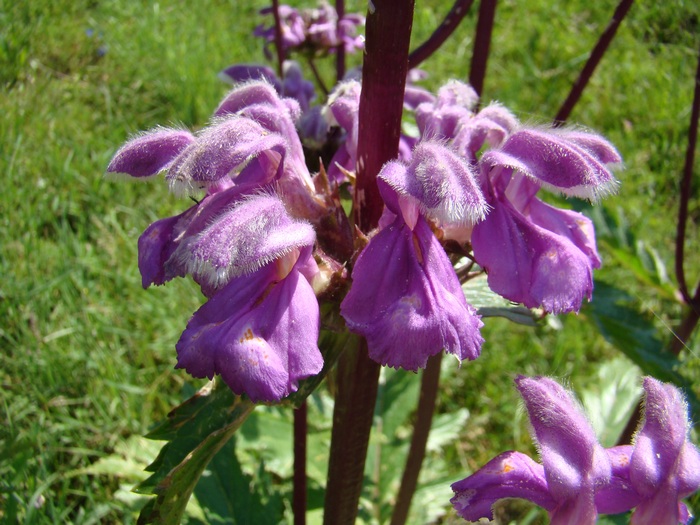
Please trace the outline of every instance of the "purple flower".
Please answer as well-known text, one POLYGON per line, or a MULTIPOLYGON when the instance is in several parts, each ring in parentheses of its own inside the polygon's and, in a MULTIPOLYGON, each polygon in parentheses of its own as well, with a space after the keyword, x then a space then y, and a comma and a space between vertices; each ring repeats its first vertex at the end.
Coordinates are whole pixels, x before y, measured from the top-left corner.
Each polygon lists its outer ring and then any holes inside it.
POLYGON ((479 332, 482 324, 473 307, 468 304, 451 262, 421 213, 421 208, 445 220, 464 222, 476 220, 484 213, 483 200, 470 176, 469 168, 445 148, 436 144, 422 144, 416 151, 409 166, 397 161, 386 163, 378 177, 382 196, 387 207, 380 232, 373 237, 357 259, 352 273, 353 284, 341 305, 341 313, 350 329, 366 337, 371 358, 382 364, 413 370, 426 366, 427 359, 444 349, 461 360, 478 358, 483 340, 479 332))
POLYGON ((475 359, 479 354, 482 340, 479 330, 482 325, 473 307, 467 304, 463 291, 452 266, 443 249, 422 217, 418 217, 414 227, 410 228, 401 217, 397 217, 392 224, 378 233, 360 255, 353 269, 353 285, 340 306, 349 329, 366 337, 371 358, 384 365, 412 370, 425 367, 429 357, 443 350, 454 355, 459 359, 475 359))
POLYGON ((145 178, 153 176, 167 169, 179 153, 195 140, 194 136, 188 131, 184 130, 163 128, 159 127, 146 133, 141 134, 130 140, 118 150, 110 162, 106 172, 113 174, 126 174, 135 178, 145 178))
MULTIPOLYGON (((345 51, 351 53, 364 47, 364 38, 357 35, 357 28, 365 23, 364 17, 359 14, 347 14, 339 19, 336 10, 326 2, 321 2, 318 8, 298 10, 286 5, 279 5, 278 12, 282 34, 282 47, 286 50, 305 47, 313 51, 332 52, 342 44, 345 51)), ((275 29, 274 25, 267 27, 260 25, 254 30, 254 35, 264 38, 267 44, 275 43, 275 29)), ((272 15, 274 7, 268 7, 259 12, 265 15, 272 15)))
POLYGON ((634 441, 634 448, 629 466, 629 477, 633 488, 642 498, 630 520, 633 525, 652 523, 660 525, 676 525, 680 522, 687 523, 689 517, 686 507, 679 501, 700 489, 700 450, 689 441, 689 432, 688 407, 679 389, 672 385, 662 383, 650 377, 646 377, 643 384, 646 394, 644 409, 644 421, 634 441))
POLYGON ((593 285, 592 270, 600 266, 592 223, 584 216, 575 212, 557 209, 538 200, 536 194, 542 186, 556 189, 568 195, 593 198, 612 190, 617 184, 606 164, 620 162, 620 157, 611 145, 596 135, 574 132, 560 132, 548 133, 530 130, 523 130, 511 134, 499 149, 486 152, 480 161, 482 186, 488 203, 492 208, 486 219, 474 227, 471 240, 476 260, 488 273, 489 287, 500 295, 529 307, 541 307, 549 312, 558 313, 578 311, 584 298, 591 299, 593 285))
POLYGON ((319 308, 312 287, 299 270, 299 266, 307 263, 311 252, 309 247, 278 259, 253 273, 234 278, 194 314, 176 347, 178 355, 177 368, 183 368, 196 377, 212 377, 218 373, 235 394, 246 394, 254 401, 277 401, 297 390, 299 381, 321 371, 323 360, 317 345, 319 330, 319 308))
MULTIPOLYGON (((297 47, 304 43, 306 39, 306 29, 304 21, 301 14, 298 10, 283 4, 278 6, 278 12, 281 24, 282 40, 282 47, 286 49, 297 47)), ((253 34, 265 39, 267 43, 273 43, 275 40, 275 29, 274 25, 267 27, 260 25, 255 28, 253 34)), ((262 15, 273 14, 273 6, 259 10, 262 15)))
POLYGON ((553 380, 546 378, 528 378, 520 375, 515 382, 524 400, 542 460, 541 466, 518 452, 508 452, 499 456, 468 478, 452 485, 455 495, 451 501, 460 515, 473 522, 483 517, 493 519, 491 507, 499 499, 506 497, 517 497, 530 500, 549 511, 552 525, 586 525, 595 523, 597 517, 595 494, 610 481, 611 463, 605 451, 597 441, 593 429, 571 394, 553 380))
POLYGON ((516 381, 526 406, 542 459, 541 466, 519 452, 507 452, 496 457, 474 474, 452 486, 455 494, 451 501, 460 515, 468 520, 475 521, 483 517, 492 518, 492 506, 498 499, 514 497, 527 499, 549 511, 552 524, 593 524, 598 513, 615 514, 635 509, 630 522, 634 525, 650 524, 673 525, 689 522, 688 508, 679 500, 700 489, 700 450, 688 440, 689 426, 687 405, 681 393, 675 386, 662 383, 650 377, 643 379, 646 396, 643 422, 633 445, 618 446, 605 450, 598 443, 589 424, 571 395, 554 381, 546 378, 526 378, 521 376, 516 381))

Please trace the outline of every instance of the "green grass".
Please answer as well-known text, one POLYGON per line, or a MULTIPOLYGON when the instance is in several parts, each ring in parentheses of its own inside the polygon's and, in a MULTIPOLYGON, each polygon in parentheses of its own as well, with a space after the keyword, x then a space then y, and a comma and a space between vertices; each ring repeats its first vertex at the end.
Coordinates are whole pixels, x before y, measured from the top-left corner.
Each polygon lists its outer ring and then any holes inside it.
MULTIPOLYGON (((130 134, 162 124, 201 128, 226 90, 215 74, 230 63, 263 60, 260 44, 248 35, 259 20, 255 10, 265 3, 206 0, 189 5, 178 2, 59 1, 1 2, 0 7, 0 170, 5 184, 0 199, 0 424, 0 520, 10 523, 131 523, 134 503, 119 497, 120 477, 89 474, 86 469, 113 452, 130 436, 142 434, 180 399, 180 390, 190 379, 181 371, 174 371, 174 345, 188 318, 202 300, 195 284, 182 280, 144 292, 136 266, 136 238, 150 222, 188 206, 168 194, 163 184, 133 184, 105 180, 102 173, 115 150, 130 134)), ((685 150, 700 22, 700 5, 683 1, 635 4, 571 120, 602 132, 617 145, 626 161, 620 193, 604 205, 623 212, 634 231, 657 250, 668 268, 672 268, 678 185, 685 150)), ((465 366, 444 385, 439 402, 443 412, 465 405, 473 415, 460 443, 444 453, 455 466, 455 479, 504 449, 531 447, 512 381, 516 372, 571 377, 571 385, 583 391, 601 363, 618 354, 575 317, 564 319, 562 331, 547 325, 534 330, 488 319, 483 357, 465 366)), ((613 9, 616 2, 527 2, 510 1, 500 2, 484 98, 502 101, 526 121, 545 123, 553 116, 613 9)), ((422 65, 431 75, 428 85, 436 87, 447 78, 467 78, 475 18, 470 16, 442 52, 422 65)), ((607 268, 598 273, 637 295, 640 305, 672 327, 680 310, 641 285, 604 251, 607 268)), ((690 210, 687 275, 692 283, 700 274, 699 185, 696 180, 690 210)), ((417 4, 414 42, 424 39, 447 7, 435 0, 417 4)), ((696 336, 694 353, 685 354, 686 372, 700 386, 700 362, 696 336)))

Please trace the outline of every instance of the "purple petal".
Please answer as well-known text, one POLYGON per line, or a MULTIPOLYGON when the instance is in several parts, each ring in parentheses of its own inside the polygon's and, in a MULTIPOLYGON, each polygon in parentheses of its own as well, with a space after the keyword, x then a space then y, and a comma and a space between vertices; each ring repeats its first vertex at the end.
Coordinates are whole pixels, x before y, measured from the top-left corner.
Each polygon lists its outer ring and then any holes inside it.
POLYGON ((124 173, 137 178, 143 178, 152 176, 167 168, 176 156, 184 149, 195 140, 193 135, 189 132, 184 130, 158 128, 129 141, 120 148, 111 161, 107 169, 107 173, 124 173))
POLYGON ((306 246, 312 246, 315 240, 315 232, 310 224, 292 219, 288 214, 281 200, 276 196, 260 194, 246 198, 210 220, 207 226, 199 232, 186 238, 179 244, 172 257, 181 266, 212 288, 218 288, 233 278, 256 270, 274 260, 280 258, 291 251, 306 246))
MULTIPOLYGON (((516 379, 516 384, 524 400, 539 447, 550 492, 557 503, 556 515, 572 517, 578 512, 583 516, 590 516, 592 511, 595 515, 594 494, 596 489, 609 481, 611 474, 611 464, 603 448, 598 442, 591 426, 580 407, 571 394, 555 381, 546 377, 531 378, 520 376, 516 379)), ((567 523, 562 516, 560 523, 567 523)), ((579 523, 590 523, 585 520, 579 523)))
POLYGON ((490 104, 473 117, 462 121, 453 141, 453 146, 458 152, 468 156, 472 162, 476 162, 476 155, 486 143, 493 148, 499 147, 503 142, 517 127, 517 120, 509 110, 497 104, 490 104))
POLYGON ((214 116, 223 116, 236 113, 245 108, 252 105, 266 105, 283 110, 284 108, 277 90, 273 86, 266 82, 262 81, 253 81, 237 86, 226 95, 214 113, 214 116))
POLYGON ((616 514, 629 511, 639 504, 641 498, 632 487, 629 476, 630 463, 633 450, 632 445, 624 445, 605 449, 612 466, 612 475, 609 484, 601 488, 596 494, 595 499, 596 507, 599 513, 606 514, 616 514))
POLYGON ((473 170, 467 162, 445 146, 435 142, 421 142, 414 149, 410 163, 406 169, 402 169, 394 163, 389 163, 383 167, 378 176, 401 195, 413 197, 418 201, 424 214, 447 225, 459 225, 472 224, 484 218, 487 206, 484 198, 476 182, 473 170))
POLYGON ((600 268, 601 261, 597 251, 594 227, 592 221, 582 214, 574 211, 556 208, 536 199, 532 199, 529 206, 530 218, 535 224, 557 235, 567 238, 588 257, 592 268, 600 268))
POLYGON ((190 223, 198 208, 193 206, 183 213, 176 216, 159 220, 150 225, 138 239, 138 264, 142 279, 142 287, 146 288, 152 284, 161 285, 172 278, 185 275, 184 268, 180 271, 166 270, 165 264, 175 250, 178 243, 177 239, 190 223))
POLYGON ((316 97, 315 89, 313 83, 304 79, 300 65, 294 61, 288 60, 284 62, 283 71, 284 75, 283 86, 283 93, 285 97, 290 97, 298 102, 300 107, 301 112, 305 112, 309 110, 311 101, 316 97))
POLYGON ((518 171, 555 191, 559 191, 569 196, 594 199, 616 190, 617 182, 607 165, 609 159, 619 159, 619 155, 612 145, 600 137, 578 132, 571 133, 564 131, 543 131, 530 129, 514 132, 499 149, 487 152, 482 158, 482 162, 490 166, 504 166, 518 171))
POLYGON ((679 505, 680 499, 691 494, 700 488, 700 451, 688 440, 689 428, 687 403, 679 389, 670 384, 666 384, 647 376, 644 380, 644 387, 646 394, 644 420, 642 427, 636 437, 630 467, 630 477, 633 487, 645 499, 638 505, 631 522, 637 524, 646 523, 672 524, 676 525, 682 519, 682 509, 679 505))
MULTIPOLYGON (((202 134, 175 159, 166 178, 174 192, 187 194, 198 188, 205 188, 232 174, 236 169, 240 168, 262 152, 272 150, 282 155, 287 142, 280 135, 268 132, 259 124, 247 118, 232 116, 214 122, 214 125, 205 129, 202 134)), ((262 183, 267 174, 261 174, 262 183)))
POLYGON ((208 195, 201 201, 178 216, 159 220, 147 228, 138 240, 139 266, 142 276, 142 283, 145 288, 152 284, 159 285, 175 277, 184 276, 187 272, 187 268, 172 255, 186 238, 198 235, 205 228, 219 215, 239 201, 242 195, 252 190, 251 185, 241 185, 208 195))
POLYGON ((484 220, 474 226, 471 239, 475 257, 478 263, 487 270, 489 287, 497 293, 510 300, 522 303, 528 307, 543 307, 547 312, 558 313, 578 311, 584 298, 591 299, 593 286, 591 261, 588 256, 583 252, 567 237, 550 232, 529 220, 515 209, 508 200, 491 200, 492 208, 484 220))
POLYGON ((482 325, 473 307, 467 304, 462 290, 453 268, 443 249, 424 220, 419 217, 413 232, 401 218, 397 218, 394 223, 377 234, 359 256, 352 273, 353 284, 341 305, 341 312, 351 330, 367 338, 370 357, 383 365, 415 370, 426 366, 427 359, 444 349, 460 359, 475 359, 479 354, 482 340, 479 330, 482 325))
POLYGON ((281 83, 274 70, 268 66, 256 64, 236 64, 225 69, 218 74, 219 78, 223 81, 232 84, 238 84, 245 83, 252 80, 260 80, 265 81, 274 86, 275 90, 281 94, 281 83))
MULTIPOLYGON (((177 345, 178 357, 178 368, 184 368, 195 377, 211 377, 218 373, 236 394, 246 394, 254 401, 277 401, 295 391, 300 380, 320 372, 323 362, 317 343, 319 328, 319 313, 317 301, 308 281, 294 268, 281 280, 280 265, 277 261, 250 275, 234 279, 195 313, 177 345)), ((306 258, 311 251, 306 250, 306 258)))
POLYGON ((548 510, 554 509, 555 503, 549 493, 543 467, 524 454, 518 452, 510 451, 499 455, 490 461, 475 473, 461 481, 455 483, 451 486, 456 495, 450 500, 460 517, 470 521, 477 521, 482 518, 493 519, 492 506, 499 500, 505 498, 519 498, 528 500, 548 510))

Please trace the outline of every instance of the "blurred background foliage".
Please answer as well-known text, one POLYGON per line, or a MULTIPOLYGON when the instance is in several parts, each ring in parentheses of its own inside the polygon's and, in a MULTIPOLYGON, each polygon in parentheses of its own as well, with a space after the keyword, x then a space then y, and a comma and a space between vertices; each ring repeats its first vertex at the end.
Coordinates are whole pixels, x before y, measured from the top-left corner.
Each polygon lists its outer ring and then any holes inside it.
MULTIPOLYGON (((191 313, 204 301, 195 284, 181 279, 161 288, 142 290, 137 266, 136 239, 153 219, 177 213, 189 205, 168 194, 164 184, 132 184, 104 179, 103 172, 114 151, 132 134, 159 125, 203 126, 227 89, 215 75, 233 62, 263 62, 262 43, 251 36, 263 1, 203 0, 196 3, 101 0, 0 0, 0 170, 6 183, 0 195, 0 519, 4 523, 132 523, 144 499, 129 492, 160 446, 140 437, 188 393, 204 384, 175 369, 174 345, 191 313)), ((700 40, 700 3, 675 0, 635 4, 570 119, 572 123, 599 131, 617 145, 625 161, 619 193, 592 210, 598 226, 604 266, 596 278, 627 293, 614 298, 664 345, 684 312, 674 293, 673 256, 679 183, 686 145, 696 59, 700 40)), ((436 422, 444 425, 427 459, 415 521, 458 522, 447 506, 449 482, 463 477, 500 451, 515 448, 535 454, 512 380, 517 373, 565 378, 602 420, 619 426, 620 413, 603 414, 619 399, 626 408, 639 371, 595 326, 597 313, 588 306, 580 315, 547 319, 534 329, 493 318, 486 319, 483 357, 458 369, 446 359, 436 422)), ((500 1, 483 99, 505 103, 525 122, 546 125, 556 112, 616 6, 614 1, 500 1)), ((276 498, 290 488, 281 448, 290 443, 289 411, 262 409, 237 438, 241 474, 280 487, 275 494, 258 494, 261 504, 279 506, 282 517, 290 513, 276 498), (264 432, 276 423, 279 431, 268 444, 264 432)), ((431 74, 425 85, 434 90, 449 78, 467 79, 476 17, 476 7, 444 48, 421 66, 431 74)), ((362 515, 367 522, 384 522, 398 478, 389 464, 388 483, 371 477, 362 515)), ((691 284, 700 276, 700 185, 696 179, 690 204, 686 267, 691 284)), ((451 6, 447 1, 417 1, 413 40, 416 46, 428 36, 451 6)), ((696 335, 673 368, 696 393, 700 393, 700 338, 696 335)), ((514 502, 497 510, 498 523, 543 523, 543 517, 524 503, 514 502)), ((329 398, 323 390, 315 396, 318 449, 327 445, 329 398)), ((376 437, 381 446, 400 448, 410 431, 410 410, 393 423, 393 434, 376 437)), ((202 490, 189 509, 189 520, 214 522, 202 490)), ((319 478, 312 475, 310 510, 322 499, 319 478)), ((404 379, 392 372, 385 381, 407 381, 404 392, 416 392, 416 375, 404 379)), ((348 10, 363 10, 362 2, 349 2, 348 10)))

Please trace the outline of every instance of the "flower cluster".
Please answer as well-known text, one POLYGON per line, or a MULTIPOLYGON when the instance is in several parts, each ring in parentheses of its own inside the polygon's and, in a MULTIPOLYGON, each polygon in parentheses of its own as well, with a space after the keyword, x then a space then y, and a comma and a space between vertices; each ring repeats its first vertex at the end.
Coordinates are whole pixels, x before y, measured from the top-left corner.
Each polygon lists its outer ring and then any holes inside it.
POLYGON ((414 117, 420 136, 402 137, 399 158, 383 166, 376 179, 385 207, 378 229, 367 233, 367 247, 354 254, 350 219, 343 213, 338 187, 354 183, 361 84, 353 80, 338 84, 323 106, 310 107, 313 92, 295 63, 289 62, 284 80, 263 66, 235 66, 226 71, 235 86, 216 109, 209 125, 195 135, 183 129, 158 128, 132 139, 117 152, 107 171, 144 179, 163 172, 171 190, 180 196, 203 192, 201 200, 180 215, 154 222, 139 239, 139 265, 145 286, 162 284, 174 277, 191 274, 209 300, 190 321, 177 346, 178 366, 201 378, 220 374, 233 391, 261 401, 277 401, 295 390, 300 380, 320 372, 322 359, 317 343, 320 321, 317 297, 333 278, 338 290, 349 289, 344 297, 333 297, 350 330, 366 338, 371 358, 384 365, 412 370, 424 367, 429 357, 443 350, 461 359, 476 359, 482 347, 481 320, 467 299, 444 243, 460 246, 457 254, 469 253, 487 273, 491 288, 508 299, 556 313, 577 310, 592 290, 592 269, 599 265, 592 225, 583 215, 549 206, 535 197, 541 186, 579 197, 596 198, 616 185, 609 166, 621 160, 614 148, 599 136, 578 131, 523 128, 509 111, 495 103, 476 112, 477 96, 469 86, 453 80, 434 94, 410 84, 403 104, 414 117), (332 135, 335 141, 327 172, 310 173, 302 141, 322 145, 332 135))
MULTIPOLYGON (((364 47, 364 37, 357 34, 357 28, 365 23, 364 17, 359 14, 349 14, 339 17, 335 9, 326 2, 322 2, 317 8, 298 10, 287 5, 280 5, 278 9, 278 15, 280 19, 282 46, 285 51, 295 49, 307 49, 313 52, 332 52, 342 45, 346 52, 351 53, 364 47)), ((255 28, 254 35, 264 38, 269 45, 275 42, 275 28, 274 23, 268 27, 261 25, 255 28)), ((261 9, 260 14, 273 16, 274 12, 273 7, 261 9)))
POLYGON ((469 477, 452 485, 455 495, 451 500, 459 515, 472 522, 484 518, 493 519, 492 505, 501 498, 524 498, 547 510, 553 525, 586 525, 595 523, 598 513, 615 514, 635 509, 631 520, 632 524, 676 525, 690 521, 687 508, 680 500, 700 489, 700 450, 689 441, 688 408, 682 394, 675 386, 647 377, 643 381, 645 393, 644 417, 633 444, 604 449, 598 442, 591 426, 572 394, 552 379, 540 377, 530 378, 521 376, 516 379, 516 385, 525 402, 542 463, 538 463, 522 453, 511 451, 499 455, 469 477))

